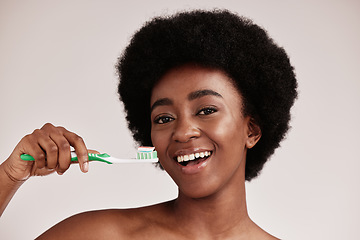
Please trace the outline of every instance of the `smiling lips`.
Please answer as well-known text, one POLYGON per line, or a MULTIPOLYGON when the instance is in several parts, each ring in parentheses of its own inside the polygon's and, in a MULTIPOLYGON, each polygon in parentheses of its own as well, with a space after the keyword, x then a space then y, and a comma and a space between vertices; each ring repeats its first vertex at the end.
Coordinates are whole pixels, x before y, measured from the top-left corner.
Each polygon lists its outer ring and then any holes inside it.
POLYGON ((186 166, 190 161, 197 160, 205 160, 209 155, 210 157, 211 153, 210 151, 205 151, 203 152, 199 152, 186 155, 180 155, 176 157, 177 162, 184 166, 186 166))

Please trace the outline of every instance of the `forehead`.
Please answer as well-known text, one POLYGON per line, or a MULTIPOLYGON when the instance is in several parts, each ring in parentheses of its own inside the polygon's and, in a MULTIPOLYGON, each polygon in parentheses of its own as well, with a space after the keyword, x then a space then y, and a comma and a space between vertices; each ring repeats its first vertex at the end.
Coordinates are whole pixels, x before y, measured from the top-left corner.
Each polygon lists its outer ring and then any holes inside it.
POLYGON ((190 65, 183 66, 172 69, 165 74, 155 85, 152 91, 151 100, 152 104, 155 100, 161 98, 170 98, 175 96, 185 95, 198 90, 202 90, 206 89, 213 90, 217 92, 223 96, 235 95, 241 98, 241 96, 238 90, 235 86, 232 79, 226 75, 223 71, 216 69, 190 65))

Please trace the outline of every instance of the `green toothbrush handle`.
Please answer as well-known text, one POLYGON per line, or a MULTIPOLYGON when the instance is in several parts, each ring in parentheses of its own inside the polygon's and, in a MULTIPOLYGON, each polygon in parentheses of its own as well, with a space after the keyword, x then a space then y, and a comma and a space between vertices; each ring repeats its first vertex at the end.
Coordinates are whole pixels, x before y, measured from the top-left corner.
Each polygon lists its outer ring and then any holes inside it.
POLYGON ((23 154, 19 157, 23 160, 26 161, 34 161, 35 160, 31 155, 27 154, 23 154))
MULTIPOLYGON (((89 153, 88 156, 89 161, 102 161, 107 162, 102 159, 99 158, 104 158, 109 157, 111 156, 106 153, 101 154, 97 154, 89 153)), ((19 157, 23 160, 26 161, 35 161, 35 160, 31 155, 27 154, 23 154, 19 157)), ((71 161, 78 161, 77 155, 73 152, 71 154, 71 161)))

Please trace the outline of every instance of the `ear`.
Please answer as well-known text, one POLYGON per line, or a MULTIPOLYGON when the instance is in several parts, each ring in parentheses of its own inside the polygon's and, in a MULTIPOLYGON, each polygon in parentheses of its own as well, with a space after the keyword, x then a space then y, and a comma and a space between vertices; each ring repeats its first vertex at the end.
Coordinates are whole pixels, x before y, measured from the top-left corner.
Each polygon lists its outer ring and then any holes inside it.
POLYGON ((249 117, 248 122, 247 138, 246 143, 246 147, 249 149, 255 146, 256 144, 260 139, 262 134, 259 126, 253 118, 249 117))

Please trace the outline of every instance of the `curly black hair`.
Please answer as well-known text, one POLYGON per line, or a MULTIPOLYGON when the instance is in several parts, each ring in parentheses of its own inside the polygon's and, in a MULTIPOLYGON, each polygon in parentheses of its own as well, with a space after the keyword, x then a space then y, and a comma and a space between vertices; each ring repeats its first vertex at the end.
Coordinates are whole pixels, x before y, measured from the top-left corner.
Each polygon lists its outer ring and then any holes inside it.
POLYGON ((195 10, 188 12, 181 12, 171 16, 163 16, 155 18, 148 22, 138 31, 134 35, 130 43, 121 56, 116 67, 120 78, 118 92, 124 105, 128 126, 137 142, 142 145, 152 145, 151 140, 150 102, 152 88, 163 75, 171 69, 185 64, 192 63, 205 67, 215 68, 223 71, 229 75, 236 85, 244 100, 243 114, 251 117, 261 129, 262 136, 258 143, 252 148, 248 150, 246 163, 245 178, 249 181, 258 175, 263 166, 279 145, 289 128, 290 110, 297 96, 297 83, 294 71, 287 55, 282 47, 277 46, 264 30, 250 20, 226 10, 195 10))

